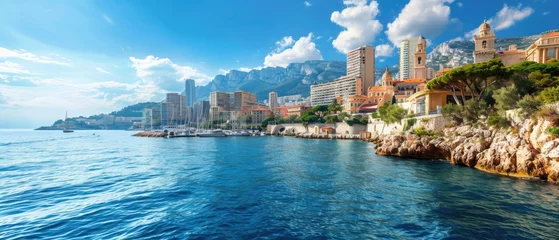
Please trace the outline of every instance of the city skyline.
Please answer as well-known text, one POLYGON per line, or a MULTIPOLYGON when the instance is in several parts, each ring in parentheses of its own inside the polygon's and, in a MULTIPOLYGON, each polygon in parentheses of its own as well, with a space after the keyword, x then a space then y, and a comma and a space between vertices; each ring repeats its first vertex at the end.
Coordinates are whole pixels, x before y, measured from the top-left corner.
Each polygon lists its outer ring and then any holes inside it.
POLYGON ((458 1, 454 0, 410 1, 287 1, 273 4, 256 1, 231 2, 221 1, 218 9, 212 6, 216 3, 145 2, 140 6, 114 1, 58 1, 54 2, 24 1, 0 3, 0 8, 6 12, 1 16, 0 51, 0 127, 37 127, 61 118, 66 110, 72 116, 89 115, 116 110, 133 103, 160 100, 166 92, 182 92, 185 79, 194 79, 197 85, 204 85, 216 75, 232 69, 246 71, 263 67, 285 66, 290 63, 316 59, 344 61, 347 50, 366 44, 375 45, 376 65, 393 65, 398 63, 398 47, 402 39, 423 35, 429 40, 427 52, 437 43, 456 38, 472 40, 472 34, 484 18, 490 22, 500 37, 533 35, 559 27, 549 20, 556 2, 535 0, 515 1, 458 1), (290 18, 282 17, 284 11, 290 11, 290 18), (421 14, 412 10, 423 9, 421 14), (211 10, 211 17, 205 16, 211 10))

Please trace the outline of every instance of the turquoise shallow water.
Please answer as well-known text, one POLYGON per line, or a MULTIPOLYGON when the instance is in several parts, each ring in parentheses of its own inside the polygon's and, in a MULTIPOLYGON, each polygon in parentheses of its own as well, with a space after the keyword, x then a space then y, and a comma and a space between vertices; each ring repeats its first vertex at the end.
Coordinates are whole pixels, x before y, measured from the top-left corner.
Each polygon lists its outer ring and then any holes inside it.
POLYGON ((556 239, 559 227, 559 185, 520 180, 483 173, 476 170, 436 161, 407 160, 374 155, 374 144, 357 141, 312 140, 283 137, 248 137, 168 139, 131 137, 132 132, 116 131, 86 131, 64 134, 60 131, 0 131, 0 239, 282 239, 556 239))

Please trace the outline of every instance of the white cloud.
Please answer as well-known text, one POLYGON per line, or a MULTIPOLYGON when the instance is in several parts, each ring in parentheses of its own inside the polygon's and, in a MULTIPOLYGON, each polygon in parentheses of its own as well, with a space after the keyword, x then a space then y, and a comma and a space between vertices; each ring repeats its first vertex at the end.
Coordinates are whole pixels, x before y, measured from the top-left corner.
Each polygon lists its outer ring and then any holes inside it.
POLYGON ((181 91, 183 88, 183 81, 187 79, 193 79, 196 81, 196 85, 203 85, 211 81, 211 77, 197 71, 197 69, 187 66, 181 66, 172 62, 169 58, 160 58, 150 55, 143 59, 131 57, 129 58, 132 63, 132 68, 136 69, 136 75, 146 83, 152 83, 164 90, 169 91, 181 91))
POLYGON ((307 7, 313 6, 312 5, 310 2, 306 1, 305 0, 304 5, 307 7))
POLYGON ((394 48, 392 45, 388 44, 383 44, 381 45, 377 45, 375 48, 375 57, 391 57, 393 54, 394 48))
MULTIPOLYGON (((290 63, 299 62, 303 62, 309 60, 321 60, 323 59, 320 51, 316 48, 316 44, 312 40, 313 34, 310 32, 308 36, 299 38, 292 46, 293 47, 285 49, 282 51, 278 51, 277 49, 273 51, 265 57, 264 62, 264 67, 274 67, 278 66, 285 67, 290 63)), ((286 37, 282 38, 286 40, 286 37)))
POLYGON ((459 7, 463 7, 463 3, 461 2, 457 2, 457 4, 459 7))
POLYGON ((322 36, 318 36, 317 35, 316 40, 318 40, 322 39, 322 36))
POLYGON ((112 24, 113 24, 113 22, 111 18, 106 15, 103 15, 103 18, 107 23, 112 24))
POLYGON ((402 10, 394 21, 388 24, 388 28, 385 32, 391 42, 395 45, 399 45, 402 40, 417 37, 421 35, 429 39, 439 36, 444 30, 450 21, 449 19, 451 10, 449 4, 455 0, 411 0, 402 10))
MULTIPOLYGON (((22 67, 20 64, 8 61, 4 62, 0 62, 0 72, 4 73, 21 74, 30 74, 30 72, 22 67)), ((5 76, 7 75, 2 75, 5 76)), ((7 78, 2 78, 5 79, 7 78)))
MULTIPOLYGON (((496 31, 506 29, 514 25, 515 23, 524 19, 531 15, 534 11, 530 6, 522 8, 522 4, 519 4, 515 7, 510 7, 506 4, 504 4, 503 8, 493 17, 487 21, 490 25, 492 29, 496 31)), ((479 32, 479 27, 466 33, 465 36, 467 38, 471 38, 479 32)))
POLYGON ((96 70, 102 73, 108 74, 112 74, 112 73, 105 70, 99 67, 97 67, 96 70))
POLYGON ((277 47, 276 52, 279 52, 288 47, 292 46, 294 42, 294 38, 293 40, 292 36, 287 36, 281 39, 281 40, 276 42, 277 47))
POLYGON ((545 16, 549 14, 551 12, 543 12, 542 15, 545 16))
POLYGON ((378 3, 374 0, 367 4, 367 0, 344 0, 345 9, 340 12, 336 11, 331 14, 331 21, 346 29, 341 31, 337 37, 332 43, 335 48, 342 53, 346 53, 360 46, 373 42, 377 34, 382 30, 383 26, 379 21, 375 19, 379 12, 378 3))
POLYGON ((379 62, 384 62, 386 60, 384 59, 380 59, 379 62))
POLYGON ((0 58, 14 58, 21 59, 38 63, 53 64, 66 66, 70 66, 70 64, 65 62, 54 60, 48 57, 42 56, 38 56, 32 53, 28 52, 23 49, 17 50, 11 50, 1 47, 0 48, 0 58))

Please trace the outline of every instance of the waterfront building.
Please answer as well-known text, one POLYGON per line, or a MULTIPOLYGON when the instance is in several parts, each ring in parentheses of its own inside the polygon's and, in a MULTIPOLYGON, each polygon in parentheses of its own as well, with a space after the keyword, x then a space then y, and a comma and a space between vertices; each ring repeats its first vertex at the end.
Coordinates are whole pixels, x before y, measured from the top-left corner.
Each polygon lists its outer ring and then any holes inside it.
POLYGON ((235 106, 233 110, 237 111, 246 110, 250 110, 256 107, 257 105, 257 99, 255 94, 239 90, 234 92, 234 101, 232 105, 235 106))
POLYGON ((217 107, 221 111, 229 111, 232 107, 231 102, 235 101, 234 100, 234 94, 232 97, 232 94, 227 92, 211 92, 210 95, 210 106, 213 107, 217 107))
POLYGON ((270 110, 273 111, 278 105, 278 96, 276 92, 270 92, 269 95, 268 99, 269 105, 270 110))
POLYGON ((322 105, 327 105, 331 103, 337 97, 347 98, 347 97, 355 95, 362 95, 363 92, 362 87, 363 86, 361 78, 358 78, 345 76, 340 78, 333 81, 316 84, 311 86, 311 106, 322 105))
POLYGON ((190 122, 202 123, 210 119, 209 115, 210 109, 210 102, 208 101, 198 101, 194 103, 192 110, 192 121, 190 122))
POLYGON ((414 76, 414 68, 411 66, 414 66, 414 58, 412 54, 416 52, 416 48, 418 43, 416 38, 407 39, 402 41, 400 45, 399 54, 399 65, 400 69, 399 74, 399 80, 403 80, 415 77, 414 76))
POLYGON ((186 99, 186 106, 188 107, 192 107, 196 100, 196 94, 195 81, 191 79, 187 79, 186 81, 185 79, 185 89, 183 93, 183 97, 184 95, 186 99))
POLYGON ((495 48, 495 44, 496 34, 491 32, 491 26, 485 21, 479 26, 479 34, 473 37, 475 44, 475 49, 473 53, 474 63, 485 62, 493 58, 499 58, 505 66, 510 66, 514 64, 519 63, 526 60, 526 54, 525 50, 521 49, 517 49, 516 45, 510 45, 508 50, 498 51, 495 48))
POLYGON ((263 122, 263 120, 271 116, 272 115, 272 111, 270 109, 263 107, 258 107, 256 108, 251 110, 250 115, 252 119, 252 123, 254 124, 258 124, 262 122, 263 122))
POLYGON ((559 60, 559 31, 553 31, 545 34, 526 49, 526 60, 528 60, 540 63, 546 63, 550 59, 554 58, 559 60))
POLYGON ((347 55, 347 71, 346 76, 327 82, 315 84, 310 86, 311 98, 310 102, 312 106, 321 105, 326 105, 331 103, 335 99, 340 96, 344 98, 355 95, 362 95, 366 94, 366 89, 375 84, 374 77, 375 72, 374 65, 374 48, 371 46, 363 46, 349 52, 347 55))
POLYGON ((273 111, 274 115, 275 115, 283 117, 287 117, 288 115, 288 106, 279 106, 274 108, 274 113, 273 111))
POLYGON ((301 105, 290 106, 286 106, 287 112, 287 116, 294 115, 295 115, 298 117, 299 117, 304 113, 310 110, 311 108, 311 106, 309 105, 305 105, 301 104, 301 105))

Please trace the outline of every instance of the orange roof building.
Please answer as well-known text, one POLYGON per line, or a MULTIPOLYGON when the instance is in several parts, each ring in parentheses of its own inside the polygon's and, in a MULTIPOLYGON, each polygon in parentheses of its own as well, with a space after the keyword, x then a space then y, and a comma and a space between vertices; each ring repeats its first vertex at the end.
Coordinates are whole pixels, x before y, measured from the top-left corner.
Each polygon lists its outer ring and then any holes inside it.
POLYGON ((526 49, 526 60, 528 60, 540 63, 544 63, 551 59, 559 59, 559 32, 555 31, 556 32, 550 32, 541 37, 526 49))

